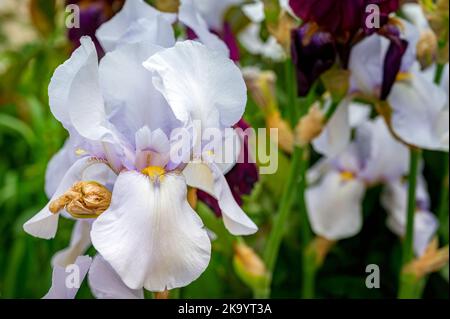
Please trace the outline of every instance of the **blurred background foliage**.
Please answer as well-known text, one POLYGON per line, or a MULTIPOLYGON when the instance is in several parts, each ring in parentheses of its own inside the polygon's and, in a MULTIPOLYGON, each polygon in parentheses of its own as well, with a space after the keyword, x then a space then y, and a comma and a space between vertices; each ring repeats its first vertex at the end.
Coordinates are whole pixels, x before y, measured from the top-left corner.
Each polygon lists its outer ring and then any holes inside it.
MULTIPOLYGON (((44 192, 45 169, 50 158, 62 145, 68 134, 53 117, 48 106, 47 88, 52 74, 57 66, 66 60, 72 50, 64 26, 64 1, 48 0, 0 0, 0 298, 40 298, 48 291, 51 281, 51 258, 55 252, 66 247, 70 238, 73 222, 61 218, 58 233, 54 240, 46 241, 29 236, 22 229, 22 224, 48 202, 44 192)), ((358 236, 341 242, 332 249, 317 276, 317 298, 395 298, 401 253, 399 239, 385 227, 386 214, 379 204, 380 189, 376 188, 368 192, 364 204, 365 221, 363 230, 358 236), (367 289, 365 285, 366 265, 375 263, 381 266, 381 289, 367 289)), ((236 239, 226 232, 220 220, 204 205, 200 203, 198 211, 208 228, 216 233, 217 238, 213 243, 212 260, 206 272, 195 282, 180 292, 180 297, 191 298, 249 298, 253 293, 238 277, 233 269, 233 245, 236 239)), ((289 158, 280 153, 279 171, 274 175, 262 176, 253 193, 245 199, 245 210, 260 227, 258 234, 247 239, 247 243, 260 253, 267 237, 287 175, 289 158)), ((286 235, 282 245, 274 276, 272 295, 276 298, 296 298, 300 296, 301 276, 301 254, 299 217, 294 206, 294 212, 286 229, 286 235)), ((438 207, 443 169, 447 166, 446 159, 442 154, 427 152, 425 156, 425 170, 435 213, 438 207)), ((241 65, 257 65, 264 69, 274 69, 279 76, 277 95, 281 105, 287 103, 284 91, 286 87, 283 65, 276 64, 243 54, 241 65)), ((448 298, 448 267, 446 272, 430 275, 423 298, 448 298)), ((251 99, 246 114, 246 120, 255 127, 265 127, 264 115, 251 99)), ((90 294, 86 281, 76 297, 89 299, 90 294)), ((444 227, 443 238, 448 241, 448 227, 444 227)))

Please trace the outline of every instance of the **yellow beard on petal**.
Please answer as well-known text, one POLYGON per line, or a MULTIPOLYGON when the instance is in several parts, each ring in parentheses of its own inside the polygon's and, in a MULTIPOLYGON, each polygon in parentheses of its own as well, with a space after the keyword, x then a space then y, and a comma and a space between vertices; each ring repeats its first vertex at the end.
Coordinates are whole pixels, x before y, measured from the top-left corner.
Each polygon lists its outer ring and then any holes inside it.
POLYGON ((340 173, 341 180, 344 181, 351 181, 355 179, 355 174, 352 172, 348 171, 344 171, 340 173))
POLYGON ((157 166, 148 166, 141 171, 142 174, 146 175, 154 182, 158 180, 163 181, 164 177, 164 175, 166 172, 164 168, 157 166))
POLYGON ((412 74, 408 72, 400 72, 397 74, 396 81, 408 81, 412 79, 412 74))

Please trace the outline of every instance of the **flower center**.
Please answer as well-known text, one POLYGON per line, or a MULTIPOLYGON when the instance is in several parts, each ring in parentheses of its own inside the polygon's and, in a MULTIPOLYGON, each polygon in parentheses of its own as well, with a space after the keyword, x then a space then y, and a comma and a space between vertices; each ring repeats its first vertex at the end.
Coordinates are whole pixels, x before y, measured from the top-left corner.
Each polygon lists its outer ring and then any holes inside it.
POLYGON ((154 182, 158 180, 160 180, 162 181, 166 172, 164 168, 157 166, 148 166, 141 171, 142 174, 146 175, 154 182))
POLYGON ((355 174, 352 172, 348 171, 344 171, 340 173, 340 178, 341 176, 342 181, 351 181, 355 179, 355 174))
POLYGON ((397 75, 396 81, 408 81, 412 79, 412 74, 408 72, 399 72, 397 75))

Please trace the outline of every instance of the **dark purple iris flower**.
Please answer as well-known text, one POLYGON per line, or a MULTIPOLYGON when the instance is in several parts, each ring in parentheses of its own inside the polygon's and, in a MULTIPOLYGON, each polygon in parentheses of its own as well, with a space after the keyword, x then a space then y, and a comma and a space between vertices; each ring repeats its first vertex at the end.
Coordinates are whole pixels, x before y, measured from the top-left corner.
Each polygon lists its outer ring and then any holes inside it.
POLYGON ((386 25, 381 33, 384 36, 390 40, 390 44, 385 57, 383 69, 383 78, 380 97, 381 100, 386 100, 390 93, 393 85, 401 68, 403 57, 408 47, 408 41, 401 39, 399 31, 396 26, 386 25))
POLYGON ((240 55, 239 46, 236 38, 229 23, 225 22, 223 27, 222 38, 225 43, 229 49, 230 51, 230 59, 236 62, 240 60, 240 55))
POLYGON ((306 24, 292 31, 291 51, 292 59, 296 69, 298 92, 299 96, 306 96, 314 82, 326 71, 332 67, 336 59, 337 51, 335 41, 331 33, 322 31, 311 31, 311 24, 306 24))
POLYGON ((365 22, 367 15, 366 9, 368 5, 375 4, 379 6, 380 10, 380 19, 381 23, 380 27, 387 22, 387 18, 390 13, 396 11, 399 6, 399 0, 290 0, 289 3, 295 14, 305 22, 314 22, 322 28, 336 36, 346 36, 355 34, 359 29, 365 29, 365 22))
MULTIPOLYGON (((240 157, 241 159, 245 159, 245 161, 239 161, 225 176, 226 179, 229 185, 234 198, 239 205, 243 204, 242 196, 250 194, 255 184, 259 179, 258 171, 255 163, 249 163, 249 153, 248 140, 245 138, 240 157)), ((221 210, 216 199, 202 191, 198 190, 197 194, 199 200, 203 201, 207 205, 215 212, 217 216, 221 216, 221 210)), ((240 120, 235 126, 235 128, 240 128, 244 131, 250 126, 243 120, 240 120)))
MULTIPOLYGON (((227 46, 230 52, 229 58, 235 62, 240 61, 240 52, 238 43, 236 38, 229 23, 224 21, 223 27, 221 31, 215 30, 211 30, 211 32, 218 36, 218 37, 222 39, 227 46)), ((187 39, 191 40, 195 40, 198 38, 195 32, 191 28, 187 28, 186 33, 187 39)))
POLYGON ((122 5, 123 1, 119 0, 67 0, 66 3, 79 5, 80 9, 80 28, 72 28, 68 29, 68 37, 71 42, 74 49, 80 45, 80 38, 83 36, 90 36, 95 44, 100 57, 104 55, 103 49, 96 38, 95 34, 100 25, 109 20, 112 16, 122 5))

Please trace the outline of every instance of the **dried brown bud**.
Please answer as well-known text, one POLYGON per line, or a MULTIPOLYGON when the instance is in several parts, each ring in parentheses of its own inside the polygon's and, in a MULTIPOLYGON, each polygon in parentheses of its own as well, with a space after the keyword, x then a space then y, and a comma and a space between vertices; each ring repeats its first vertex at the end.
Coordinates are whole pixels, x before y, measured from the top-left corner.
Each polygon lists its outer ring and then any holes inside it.
POLYGON ((177 13, 180 5, 180 1, 178 0, 156 0, 155 3, 155 7, 159 10, 164 12, 177 13))
POLYGON ((421 4, 425 11, 430 24, 434 32, 438 37, 438 43, 440 43, 438 51, 438 63, 444 64, 448 62, 449 58, 449 0, 439 0, 435 2, 428 0, 420 0, 421 4))
POLYGON ((324 115, 320 108, 318 102, 310 108, 308 113, 300 119, 297 125, 295 133, 296 135, 296 143, 300 146, 304 146, 310 143, 314 139, 320 135, 323 129, 324 125, 324 115))
POLYGON ((278 129, 278 143, 280 148, 284 151, 288 153, 292 153, 294 145, 294 135, 288 123, 283 119, 278 111, 276 111, 267 116, 266 120, 266 124, 268 128, 273 128, 278 129))
POLYGON ((350 71, 341 69, 332 68, 326 72, 321 76, 321 79, 328 92, 330 93, 333 100, 336 101, 343 99, 347 94, 349 89, 350 83, 350 71))
POLYGON ((241 268, 245 271, 246 275, 254 278, 258 278, 266 276, 267 272, 266 266, 259 256, 255 252, 253 249, 242 242, 239 242, 234 245, 235 259, 235 263, 238 263, 241 268))
POLYGON ((268 29, 271 34, 283 48, 284 48, 285 52, 290 52, 291 40, 291 31, 298 26, 298 22, 287 12, 281 11, 277 22, 273 24, 268 24, 268 29))
POLYGON ((316 265, 321 266, 332 247, 336 244, 336 241, 333 241, 321 236, 319 236, 314 238, 314 240, 310 243, 309 248, 311 252, 315 254, 316 260, 316 265))
POLYGON ((275 91, 276 80, 276 76, 274 72, 270 71, 262 71, 256 68, 246 68, 243 70, 243 74, 246 84, 253 99, 257 105, 259 107, 267 114, 271 113, 279 108, 278 107, 275 91))
POLYGON ((422 67, 426 68, 434 62, 438 52, 438 40, 434 32, 430 29, 421 32, 420 38, 417 44, 417 55, 422 67))
POLYGON ((187 200, 191 207, 195 210, 197 206, 198 199, 197 194, 197 189, 189 186, 187 196, 187 200))
POLYGON ((423 255, 419 258, 413 261, 405 266, 403 272, 413 274, 418 279, 422 278, 431 273, 438 271, 446 265, 449 261, 449 246, 439 249, 438 241, 436 237, 429 245, 427 249, 423 255))
POLYGON ((155 292, 154 296, 156 300, 157 299, 169 299, 170 294, 169 290, 166 289, 165 291, 161 292, 155 292))
POLYGON ((65 208, 74 218, 93 218, 97 217, 109 207, 111 200, 111 192, 104 186, 96 182, 77 182, 65 193, 57 199, 50 203, 49 209, 52 213, 56 213, 65 208))

